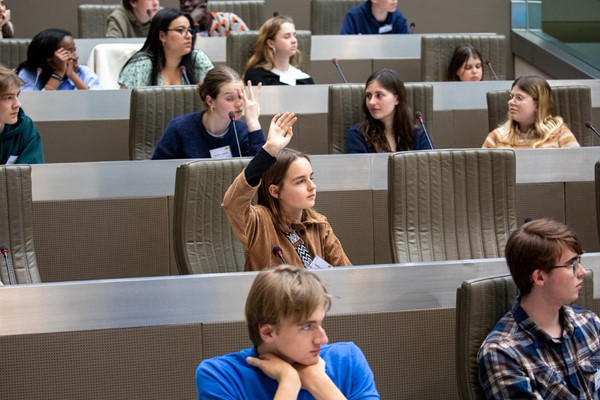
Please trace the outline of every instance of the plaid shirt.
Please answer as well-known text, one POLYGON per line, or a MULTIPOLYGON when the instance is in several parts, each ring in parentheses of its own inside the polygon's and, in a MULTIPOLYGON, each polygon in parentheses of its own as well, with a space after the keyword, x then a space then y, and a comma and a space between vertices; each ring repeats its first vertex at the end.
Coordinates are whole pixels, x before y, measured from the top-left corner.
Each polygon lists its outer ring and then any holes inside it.
POLYGON ((511 311, 506 314, 493 329, 482 345, 478 353, 479 369, 479 378, 488 399, 600 399, 600 320, 593 312, 576 307, 563 306, 560 313, 561 323, 564 328, 561 338, 553 339, 536 325, 517 302, 511 311))

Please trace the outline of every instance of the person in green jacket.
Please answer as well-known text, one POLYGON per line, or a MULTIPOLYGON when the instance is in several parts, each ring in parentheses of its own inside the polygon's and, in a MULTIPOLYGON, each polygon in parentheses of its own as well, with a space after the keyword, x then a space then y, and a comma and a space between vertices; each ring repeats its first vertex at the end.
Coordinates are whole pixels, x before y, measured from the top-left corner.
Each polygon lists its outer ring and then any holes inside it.
POLYGON ((23 111, 18 97, 20 93, 20 86, 24 83, 13 70, 0 65, 0 164, 35 164, 44 163, 44 157, 41 137, 37 128, 31 119, 23 111))

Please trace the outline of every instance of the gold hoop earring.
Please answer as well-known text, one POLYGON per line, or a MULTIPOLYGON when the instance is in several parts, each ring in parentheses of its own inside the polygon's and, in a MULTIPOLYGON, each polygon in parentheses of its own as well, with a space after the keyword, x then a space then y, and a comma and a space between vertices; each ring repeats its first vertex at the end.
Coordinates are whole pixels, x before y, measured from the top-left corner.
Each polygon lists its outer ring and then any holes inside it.
POLYGON ((210 105, 210 111, 213 112, 214 112, 214 105, 210 105))

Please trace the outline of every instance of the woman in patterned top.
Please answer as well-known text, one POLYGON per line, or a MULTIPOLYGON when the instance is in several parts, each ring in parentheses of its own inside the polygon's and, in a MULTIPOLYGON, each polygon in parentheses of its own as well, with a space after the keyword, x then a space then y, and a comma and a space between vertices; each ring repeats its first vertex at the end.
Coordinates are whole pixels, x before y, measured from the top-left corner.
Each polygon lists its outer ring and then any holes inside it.
POLYGON ((190 15, 195 23, 192 26, 192 30, 195 35, 206 37, 221 37, 228 36, 231 31, 248 31, 249 29, 245 22, 237 15, 231 12, 209 12, 207 7, 209 0, 180 0, 180 9, 190 15))
POLYGON ((166 8, 159 11, 152 20, 147 38, 141 50, 132 56, 122 69, 118 82, 121 88, 131 88, 143 86, 156 86, 167 85, 196 84, 202 81, 208 71, 214 67, 211 61, 206 54, 199 50, 194 50, 195 37, 191 33, 191 26, 193 22, 190 16, 175 8, 166 8))
POLYGON ((513 82, 508 102, 508 119, 495 130, 489 133, 482 147, 487 148, 548 148, 581 147, 575 137, 561 117, 552 115, 554 107, 552 92, 548 83, 542 78, 538 76, 521 76, 513 82))

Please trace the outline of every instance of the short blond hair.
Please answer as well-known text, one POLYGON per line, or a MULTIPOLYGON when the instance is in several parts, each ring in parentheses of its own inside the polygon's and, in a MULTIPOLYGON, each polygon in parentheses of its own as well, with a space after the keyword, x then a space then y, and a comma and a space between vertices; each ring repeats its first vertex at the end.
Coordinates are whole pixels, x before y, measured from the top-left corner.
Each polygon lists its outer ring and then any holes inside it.
POLYGON ((24 82, 16 73, 14 69, 8 68, 1 64, 0 65, 0 97, 5 95, 12 87, 18 88, 24 84, 24 82))
POLYGON ((266 324, 277 325, 290 318, 295 323, 300 323, 307 320, 319 307, 324 307, 327 312, 331 306, 331 298, 319 277, 315 274, 307 270, 288 265, 282 265, 274 268, 262 270, 255 279, 248 295, 245 308, 246 320, 251 341, 257 346, 263 343, 260 333, 260 327, 266 324))

